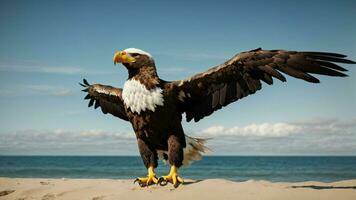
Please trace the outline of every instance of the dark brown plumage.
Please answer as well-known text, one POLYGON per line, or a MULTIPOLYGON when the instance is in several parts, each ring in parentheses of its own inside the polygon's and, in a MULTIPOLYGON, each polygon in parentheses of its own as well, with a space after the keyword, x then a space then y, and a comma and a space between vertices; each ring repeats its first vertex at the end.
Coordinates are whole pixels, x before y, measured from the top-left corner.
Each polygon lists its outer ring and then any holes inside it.
POLYGON ((197 122, 220 108, 251 94, 261 89, 261 80, 269 85, 273 84, 273 78, 277 78, 285 83, 286 79, 280 72, 313 83, 319 83, 319 80, 309 74, 318 74, 343 77, 348 75, 341 73, 347 70, 331 62, 338 62, 352 64, 356 63, 350 60, 344 59, 345 55, 332 53, 316 52, 302 52, 278 50, 267 50, 257 49, 251 51, 238 54, 226 62, 203 73, 194 76, 186 80, 171 82, 175 85, 184 93, 184 98, 181 104, 183 104, 183 110, 186 114, 188 122, 193 119, 197 122))
MULTIPOLYGON (((355 62, 347 59, 342 54, 319 52, 302 52, 279 50, 263 50, 259 48, 251 51, 241 53, 236 55, 224 63, 188 79, 170 82, 164 81, 158 77, 154 61, 149 54, 140 50, 135 53, 132 49, 115 54, 114 62, 121 62, 128 70, 129 78, 123 89, 97 84, 90 85, 85 79, 81 85, 85 87, 84 91, 88 93, 85 99, 89 100, 89 106, 100 107, 104 114, 109 113, 124 120, 131 122, 133 128, 136 134, 139 150, 144 163, 149 170, 149 177, 138 179, 140 184, 147 185, 156 181, 150 167, 157 168, 157 160, 160 152, 164 150, 163 156, 174 168, 170 171, 174 174, 175 168, 181 166, 185 159, 193 160, 200 157, 202 152, 207 150, 202 140, 186 137, 181 124, 182 114, 186 112, 186 119, 189 123, 192 119, 196 122, 229 104, 258 91, 262 86, 261 81, 271 85, 274 78, 286 82, 285 74, 313 83, 319 83, 318 79, 310 74, 317 74, 344 77, 347 70, 334 63, 356 64, 355 62), (151 103, 156 99, 157 103, 151 103), (162 96, 160 100, 159 92, 162 96)), ((178 181, 168 177, 163 177, 176 185, 178 181)))

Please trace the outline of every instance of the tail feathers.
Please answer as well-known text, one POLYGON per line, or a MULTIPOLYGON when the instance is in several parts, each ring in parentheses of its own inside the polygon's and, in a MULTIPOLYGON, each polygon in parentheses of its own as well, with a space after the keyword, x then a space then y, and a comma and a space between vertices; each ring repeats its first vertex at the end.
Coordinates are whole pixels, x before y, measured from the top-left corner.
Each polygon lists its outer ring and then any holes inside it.
MULTIPOLYGON (((183 165, 186 166, 190 165, 193 161, 196 161, 201 159, 204 153, 207 153, 211 151, 206 145, 207 139, 200 138, 196 138, 185 135, 186 145, 186 146, 183 150, 183 165)), ((168 155, 167 151, 159 150, 157 150, 157 152, 159 159, 163 160, 164 163, 166 163, 168 159, 168 155)))
POLYGON ((184 153, 183 165, 185 166, 189 165, 194 161, 200 160, 202 157, 203 153, 207 153, 211 151, 206 145, 206 143, 208 139, 199 138, 195 138, 185 135, 186 143, 186 148, 183 149, 184 153))

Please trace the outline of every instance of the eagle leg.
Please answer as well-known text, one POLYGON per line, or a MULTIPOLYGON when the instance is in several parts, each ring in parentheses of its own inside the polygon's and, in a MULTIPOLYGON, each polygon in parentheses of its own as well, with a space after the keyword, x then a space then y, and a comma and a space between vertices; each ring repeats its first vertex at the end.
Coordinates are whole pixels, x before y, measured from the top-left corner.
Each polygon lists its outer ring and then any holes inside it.
POLYGON ((151 165, 148 169, 148 175, 146 177, 138 178, 135 179, 134 183, 138 182, 138 184, 142 187, 148 186, 153 184, 157 184, 158 182, 158 180, 156 176, 154 171, 154 167, 152 166, 151 165))
POLYGON ((172 183, 174 186, 176 188, 185 181, 179 176, 178 175, 177 170, 178 172, 178 168, 176 166, 172 165, 170 171, 168 175, 160 177, 158 180, 158 183, 162 186, 167 185, 168 182, 172 183))

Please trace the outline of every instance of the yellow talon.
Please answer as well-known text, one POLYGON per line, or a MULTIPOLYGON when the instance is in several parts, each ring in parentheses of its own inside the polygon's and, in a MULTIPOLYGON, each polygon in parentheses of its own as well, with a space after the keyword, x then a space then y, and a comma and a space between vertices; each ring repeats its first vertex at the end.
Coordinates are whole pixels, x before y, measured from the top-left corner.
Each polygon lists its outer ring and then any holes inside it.
POLYGON ((154 171, 154 167, 150 166, 148 169, 148 173, 147 177, 138 178, 134 181, 135 182, 133 183, 138 182, 141 187, 150 186, 148 185, 156 184, 158 183, 158 179, 157 178, 154 171))
POLYGON ((180 177, 178 176, 177 171, 177 167, 176 167, 173 165, 170 170, 169 174, 167 176, 163 176, 159 178, 158 182, 161 186, 165 185, 169 182, 173 184, 175 186, 173 187, 178 187, 180 183, 181 184, 185 181, 180 177))

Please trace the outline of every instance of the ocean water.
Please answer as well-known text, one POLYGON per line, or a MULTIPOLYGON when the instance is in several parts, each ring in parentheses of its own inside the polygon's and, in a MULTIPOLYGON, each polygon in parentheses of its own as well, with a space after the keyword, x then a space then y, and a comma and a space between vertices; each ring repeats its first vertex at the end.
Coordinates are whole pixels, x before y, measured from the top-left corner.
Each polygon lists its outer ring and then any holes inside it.
MULTIPOLYGON (((310 157, 300 156, 208 156, 199 161, 194 163, 190 166, 181 168, 180 174, 183 178, 199 180, 211 178, 221 178, 236 181, 243 181, 252 179, 257 180, 266 180, 274 182, 286 181, 291 182, 307 181, 312 180, 316 181, 329 182, 350 179, 356 179, 356 156, 326 156, 318 157, 314 156, 310 157)), ((140 157, 132 156, 0 156, 0 177, 43 178, 86 178, 133 179, 137 177, 146 175, 146 170, 142 162, 140 157)), ((161 162, 156 172, 158 176, 167 174, 169 170, 169 166, 161 162)))

